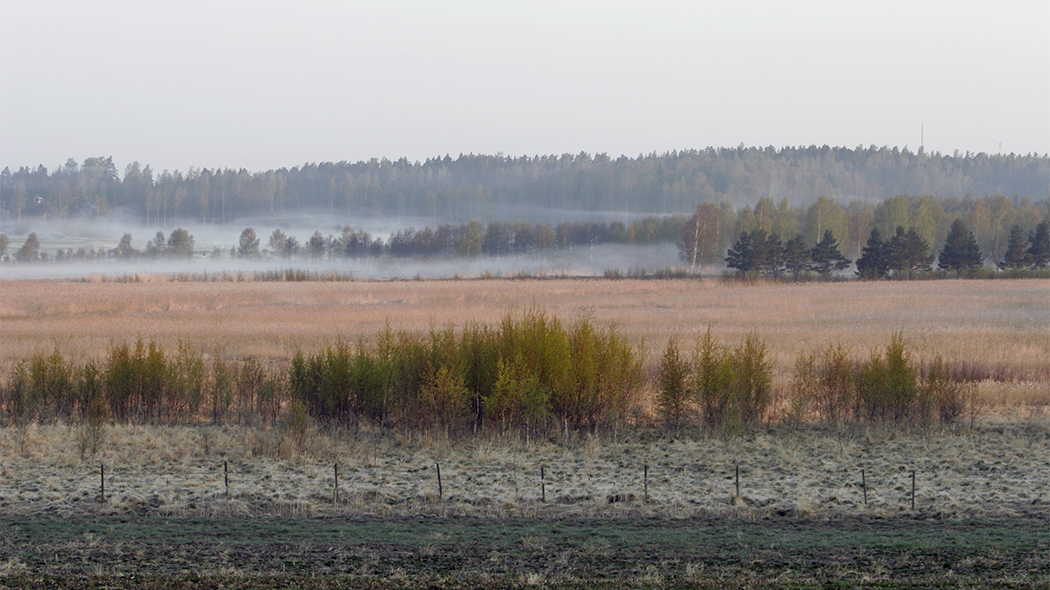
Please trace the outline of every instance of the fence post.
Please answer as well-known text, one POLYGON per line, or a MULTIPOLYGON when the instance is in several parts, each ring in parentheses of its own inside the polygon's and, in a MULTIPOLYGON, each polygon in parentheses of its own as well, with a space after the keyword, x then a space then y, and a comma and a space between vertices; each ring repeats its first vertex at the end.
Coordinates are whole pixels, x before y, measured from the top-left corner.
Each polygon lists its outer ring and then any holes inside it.
POLYGON ((443 500, 443 490, 442 481, 441 477, 440 464, 436 462, 435 465, 436 465, 437 477, 439 492, 439 500, 443 500))
POLYGON ((915 500, 916 478, 916 474, 914 469, 911 474, 911 509, 914 510, 915 508, 915 500))
POLYGON ((334 465, 334 483, 333 500, 333 504, 338 504, 338 487, 339 483, 338 476, 338 465, 336 462, 334 465))
POLYGON ((649 503, 648 486, 648 465, 644 463, 643 470, 644 499, 645 503, 649 503))
POLYGON ((99 502, 104 503, 105 501, 105 483, 104 464, 100 464, 100 489, 99 502))
POLYGON ((230 498, 229 486, 228 469, 228 462, 224 459, 224 473, 225 495, 227 500, 231 499, 230 498))
POLYGON ((545 487, 545 471, 543 466, 541 466, 541 501, 546 504, 545 487))
POLYGON ((736 497, 740 497, 740 475, 739 464, 735 464, 735 487, 736 497))
POLYGON ((868 503, 867 493, 866 478, 866 474, 864 469, 862 469, 862 485, 864 504, 867 505, 868 503))

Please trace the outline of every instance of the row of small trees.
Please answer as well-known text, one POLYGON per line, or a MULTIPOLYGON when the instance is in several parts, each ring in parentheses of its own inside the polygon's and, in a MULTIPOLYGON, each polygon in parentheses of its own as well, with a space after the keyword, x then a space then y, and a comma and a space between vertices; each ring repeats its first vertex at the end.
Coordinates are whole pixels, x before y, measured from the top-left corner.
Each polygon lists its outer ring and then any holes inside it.
MULTIPOLYGON (((416 333, 385 329, 371 342, 343 343, 309 354, 297 353, 289 365, 207 360, 190 347, 180 344, 174 353, 166 353, 153 342, 113 346, 104 361, 76 364, 57 350, 19 362, 0 388, 1 415, 14 422, 62 420, 72 422, 189 423, 198 422, 277 423, 283 415, 310 416, 322 422, 444 432, 450 435, 516 432, 528 437, 560 432, 607 430, 628 426, 646 387, 640 355, 615 330, 597 328, 585 317, 569 326, 537 309, 516 317, 507 315, 497 327, 477 324, 416 333)), ((900 333, 859 361, 841 344, 798 356, 791 384, 775 386, 773 365, 766 343, 751 333, 734 347, 718 339, 709 327, 690 352, 682 352, 676 339, 670 339, 650 387, 657 392, 656 407, 667 427, 678 430, 699 425, 706 434, 738 430, 778 418, 790 423, 953 424, 973 407, 966 394, 975 375, 960 372, 939 358, 920 364, 911 356, 900 333)))
POLYGON ((498 326, 475 324, 420 333, 384 329, 372 342, 342 343, 311 354, 299 353, 282 369, 253 360, 235 363, 220 360, 206 361, 196 350, 180 344, 174 354, 167 354, 153 342, 114 346, 102 362, 89 361, 78 366, 57 350, 18 363, 0 391, 0 407, 12 421, 86 420, 92 408, 101 404, 109 418, 123 422, 177 423, 209 419, 213 421, 274 422, 289 405, 301 404, 314 419, 347 424, 369 422, 378 426, 444 430, 449 433, 516 430, 530 436, 556 428, 579 431, 622 427, 642 385, 642 365, 637 351, 614 329, 598 328, 585 316, 569 326, 535 308, 518 317, 507 315, 498 326))
MULTIPOLYGON (((762 228, 749 232, 743 232, 728 251, 725 260, 727 266, 738 271, 742 277, 770 276, 776 278, 788 273, 796 281, 806 273, 814 273, 828 281, 835 272, 847 269, 853 262, 841 254, 837 241, 829 229, 812 248, 807 245, 803 236, 799 233, 784 244, 776 233, 767 234, 762 228)), ((929 243, 918 234, 914 227, 905 231, 904 226, 898 226, 894 235, 885 241, 877 228, 873 229, 856 263, 856 275, 863 279, 913 279, 932 270, 935 257, 930 251, 929 243)), ((1045 219, 1028 235, 1017 224, 1012 227, 1006 254, 998 266, 1002 270, 1046 269, 1050 262, 1050 223, 1045 219)), ((953 272, 956 276, 971 275, 984 267, 985 260, 973 234, 961 219, 956 219, 949 231, 940 254, 936 257, 938 269, 953 272)))
POLYGON ((709 328, 696 342, 690 355, 682 354, 675 339, 670 341, 660 362, 658 408, 667 427, 675 429, 698 425, 708 432, 717 432, 755 424, 777 411, 789 422, 816 421, 838 426, 846 422, 880 424, 954 424, 963 417, 968 405, 966 395, 968 375, 960 375, 939 357, 928 363, 918 364, 908 352, 902 332, 894 334, 885 346, 874 349, 866 360, 855 360, 843 345, 830 345, 820 352, 801 354, 797 360, 792 383, 778 400, 774 394, 772 365, 766 347, 757 336, 750 334, 736 348, 717 341, 709 328))

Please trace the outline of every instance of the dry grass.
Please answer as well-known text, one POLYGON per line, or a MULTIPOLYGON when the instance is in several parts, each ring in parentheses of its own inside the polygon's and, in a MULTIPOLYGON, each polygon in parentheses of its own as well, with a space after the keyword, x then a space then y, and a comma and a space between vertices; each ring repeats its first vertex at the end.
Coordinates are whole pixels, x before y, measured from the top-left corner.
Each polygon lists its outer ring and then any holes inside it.
POLYGON ((821 349, 829 343, 844 343, 859 359, 886 342, 893 331, 901 330, 919 359, 935 356, 987 366, 1010 379, 1050 382, 1050 281, 1042 279, 979 281, 863 282, 747 285, 717 281, 555 280, 373 281, 330 283, 196 283, 192 282, 86 283, 51 281, 0 281, 0 359, 11 360, 58 347, 85 358, 102 356, 112 343, 142 337, 172 348, 180 338, 207 353, 228 357, 288 358, 298 349, 312 350, 336 341, 374 334, 388 322, 396 328, 417 329, 470 322, 497 322, 503 314, 536 304, 566 320, 589 313, 601 324, 614 324, 655 359, 672 334, 687 342, 710 323, 718 337, 734 342, 753 330, 768 343, 779 370, 789 372, 799 352, 821 349))
POLYGON ((986 420, 975 429, 933 436, 872 430, 846 434, 820 431, 764 432, 725 439, 627 437, 623 439, 586 437, 567 444, 525 444, 483 438, 451 444, 442 438, 409 441, 391 434, 313 431, 304 454, 276 443, 273 432, 239 427, 110 427, 99 455, 81 461, 70 426, 59 424, 0 429, 0 512, 12 514, 64 514, 279 515, 285 516, 346 515, 408 516, 416 514, 505 517, 588 517, 599 516, 664 517, 729 516, 750 519, 769 517, 890 516, 910 513, 910 472, 917 471, 917 513, 943 518, 1047 515, 1050 498, 1050 422, 1044 416, 1009 426, 986 420), (108 501, 98 503, 99 463, 106 464, 108 501), (340 498, 333 502, 333 464, 339 462, 340 498), (441 463, 444 498, 438 498, 435 465, 441 463), (230 465, 230 499, 225 496, 223 461, 230 465), (741 465, 741 491, 736 497, 733 476, 736 464, 741 465), (546 502, 540 502, 540 467, 545 467, 546 502), (860 469, 866 470, 869 504, 864 505, 860 469), (648 465, 648 503, 642 466, 648 465))

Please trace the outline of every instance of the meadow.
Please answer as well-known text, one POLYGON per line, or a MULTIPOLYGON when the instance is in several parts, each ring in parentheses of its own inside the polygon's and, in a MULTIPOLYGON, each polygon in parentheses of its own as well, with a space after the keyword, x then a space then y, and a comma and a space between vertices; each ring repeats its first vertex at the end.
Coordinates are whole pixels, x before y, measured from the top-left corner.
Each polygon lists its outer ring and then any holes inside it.
POLYGON ((183 342, 212 357, 238 362, 251 358, 286 367, 296 354, 372 337, 389 327, 423 333, 435 327, 498 323, 507 314, 538 307, 568 323, 580 317, 616 330, 639 350, 649 377, 627 429, 554 431, 538 439, 491 431, 475 437, 450 437, 440 431, 381 428, 373 424, 312 421, 294 438, 281 420, 270 422, 111 423, 101 429, 97 447, 85 455, 84 425, 57 420, 12 424, 0 429, 0 517, 23 537, 0 545, 0 583, 82 587, 95 583, 132 588, 132 577, 146 574, 152 587, 175 587, 178 582, 233 587, 293 587, 319 572, 329 587, 698 587, 889 587, 1041 587, 1050 582, 1050 534, 1050 280, 770 284, 683 280, 584 280, 574 279, 298 282, 181 282, 149 274, 133 282, 0 281, 0 357, 7 372, 17 360, 57 349, 76 361, 102 360, 115 345, 147 339, 172 352, 183 342), (754 332, 768 345, 777 391, 789 391, 798 357, 839 343, 860 361, 900 332, 917 364, 940 356, 976 376, 967 418, 950 424, 796 423, 775 413, 758 425, 714 434, 692 427, 668 430, 656 419, 654 375, 669 338, 688 349, 707 328, 733 346, 754 332), (157 532, 195 526, 223 528, 184 542, 157 532), (260 547, 246 524, 263 529, 274 542, 260 547), (357 540, 332 539, 334 529, 359 531, 357 540), (100 466, 106 466, 105 499, 100 501, 100 466), (49 558, 59 546, 69 559, 49 558))
POLYGON ((778 370, 789 371, 799 353, 816 351, 830 344, 843 344, 859 358, 885 343, 893 332, 902 331, 910 348, 923 356, 939 355, 957 362, 975 363, 1000 373, 1000 381, 1050 381, 1050 281, 1042 279, 747 284, 734 281, 540 279, 311 282, 173 282, 163 275, 143 275, 140 282, 0 281, 0 359, 7 362, 56 348, 81 358, 103 358, 112 344, 143 338, 173 350, 180 340, 209 355, 227 358, 289 359, 299 350, 309 351, 379 333, 389 324, 395 329, 418 330, 471 323, 497 324, 505 314, 537 306, 567 322, 587 314, 597 325, 613 326, 654 361, 672 336, 688 345, 709 326, 721 338, 734 343, 753 331, 768 344, 778 370))

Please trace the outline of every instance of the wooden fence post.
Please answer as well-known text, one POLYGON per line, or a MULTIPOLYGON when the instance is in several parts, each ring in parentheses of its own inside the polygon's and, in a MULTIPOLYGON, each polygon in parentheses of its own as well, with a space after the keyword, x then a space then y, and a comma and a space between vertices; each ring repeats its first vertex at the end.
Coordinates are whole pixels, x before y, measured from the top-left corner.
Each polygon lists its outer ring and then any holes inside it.
POLYGON ((648 465, 644 463, 643 470, 644 499, 645 503, 649 503, 648 486, 648 465))
POLYGON ((862 485, 864 504, 867 505, 868 503, 867 493, 866 478, 866 474, 864 469, 862 469, 862 485))
POLYGON ((339 483, 338 476, 338 465, 336 462, 334 465, 334 483, 333 500, 333 504, 338 504, 338 487, 339 483))
POLYGON ((100 489, 99 502, 105 503, 105 483, 104 464, 100 464, 100 489))
POLYGON ((915 508, 915 500, 916 478, 916 474, 914 469, 911 474, 911 509, 914 510, 915 508))
POLYGON ((543 466, 541 466, 541 501, 546 504, 545 487, 545 471, 543 466))
POLYGON ((439 500, 443 500, 443 490, 442 481, 441 477, 440 464, 436 462, 435 465, 436 465, 437 477, 439 492, 439 500))
POLYGON ((229 484, 228 469, 228 462, 224 459, 224 473, 225 495, 227 500, 231 499, 230 498, 229 484))

